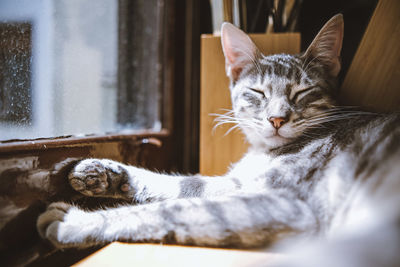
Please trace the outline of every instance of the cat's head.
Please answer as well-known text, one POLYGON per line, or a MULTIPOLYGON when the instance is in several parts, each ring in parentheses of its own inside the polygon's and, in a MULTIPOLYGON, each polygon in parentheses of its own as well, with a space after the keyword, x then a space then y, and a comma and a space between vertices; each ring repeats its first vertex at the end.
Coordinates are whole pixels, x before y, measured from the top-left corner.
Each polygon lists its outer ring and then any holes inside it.
POLYGON ((341 14, 335 16, 325 24, 306 51, 298 55, 291 55, 283 54, 264 56, 245 33, 231 24, 223 23, 221 37, 226 66, 226 71, 230 81, 231 98, 234 117, 250 143, 255 146, 274 148, 290 142, 314 126, 335 103, 332 96, 336 89, 336 77, 340 70, 340 55, 343 33, 343 19, 341 14))

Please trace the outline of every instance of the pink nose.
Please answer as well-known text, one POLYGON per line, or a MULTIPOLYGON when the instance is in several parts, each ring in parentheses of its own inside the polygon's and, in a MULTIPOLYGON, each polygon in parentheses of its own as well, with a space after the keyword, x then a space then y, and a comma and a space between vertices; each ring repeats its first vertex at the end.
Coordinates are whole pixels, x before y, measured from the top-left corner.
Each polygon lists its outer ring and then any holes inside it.
POLYGON ((281 117, 271 117, 268 119, 273 126, 274 128, 279 129, 287 120, 285 118, 281 117))

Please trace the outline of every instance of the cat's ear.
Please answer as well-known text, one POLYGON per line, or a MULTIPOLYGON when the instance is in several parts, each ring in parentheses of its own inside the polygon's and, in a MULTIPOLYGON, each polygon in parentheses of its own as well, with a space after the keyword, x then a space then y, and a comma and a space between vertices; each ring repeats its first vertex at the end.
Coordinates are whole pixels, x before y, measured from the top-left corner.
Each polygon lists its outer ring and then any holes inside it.
POLYGON ((339 72, 341 67, 340 60, 340 54, 342 46, 344 27, 343 17, 342 14, 337 14, 328 21, 319 32, 311 44, 306 51, 304 55, 307 61, 317 60, 323 64, 327 69, 332 76, 337 76, 339 72))
POLYGON ((221 39, 223 51, 225 58, 225 66, 227 75, 232 81, 236 81, 244 67, 248 64, 254 64, 254 62, 259 53, 257 48, 248 35, 230 23, 224 22, 221 28, 221 39))

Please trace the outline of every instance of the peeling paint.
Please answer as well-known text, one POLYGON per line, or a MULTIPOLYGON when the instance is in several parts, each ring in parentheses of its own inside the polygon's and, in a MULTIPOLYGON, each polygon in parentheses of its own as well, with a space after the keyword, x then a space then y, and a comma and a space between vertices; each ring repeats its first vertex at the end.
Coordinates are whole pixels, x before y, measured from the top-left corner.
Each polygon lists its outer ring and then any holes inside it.
POLYGON ((0 160, 0 173, 8 169, 18 168, 22 171, 35 169, 37 168, 39 164, 39 160, 37 156, 33 156, 29 157, 5 159, 0 160))

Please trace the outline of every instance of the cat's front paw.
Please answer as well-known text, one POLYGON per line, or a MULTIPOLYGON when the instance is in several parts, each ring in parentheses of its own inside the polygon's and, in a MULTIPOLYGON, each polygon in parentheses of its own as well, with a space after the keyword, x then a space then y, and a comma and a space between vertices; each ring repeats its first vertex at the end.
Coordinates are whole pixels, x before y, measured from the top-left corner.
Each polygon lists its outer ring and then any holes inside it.
POLYGON ((99 233, 104 226, 104 219, 101 215, 91 212, 87 212, 69 204, 61 202, 56 202, 48 206, 47 210, 38 217, 37 224, 37 229, 41 237, 50 241, 56 248, 66 248, 75 247, 82 248, 104 243, 101 238, 97 238, 96 234, 99 233))
POLYGON ((127 171, 122 164, 111 160, 101 159, 86 159, 78 163, 71 172, 68 177, 71 185, 75 190, 85 195, 90 196, 112 197, 119 198, 132 199, 134 194, 133 189, 129 182, 129 176, 127 171))
POLYGON ((55 246, 61 248, 67 246, 57 237, 65 217, 68 212, 72 207, 72 206, 66 203, 62 202, 57 202, 51 204, 44 213, 40 215, 37 221, 36 226, 40 236, 44 239, 51 241, 55 246))

